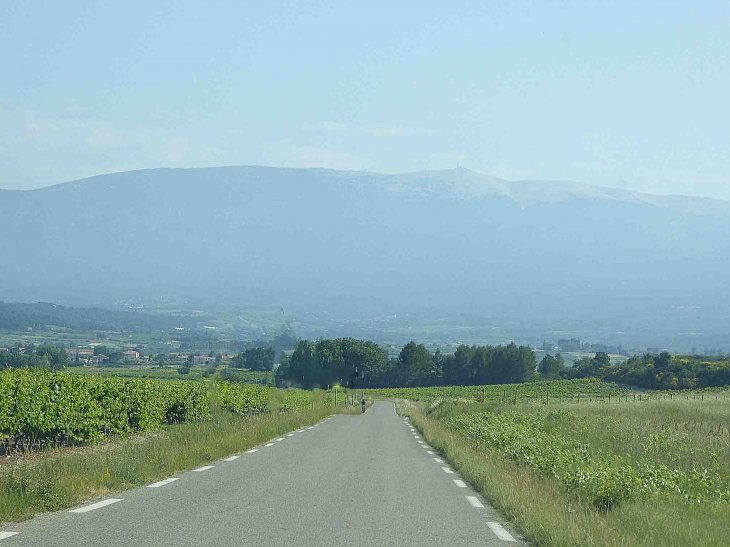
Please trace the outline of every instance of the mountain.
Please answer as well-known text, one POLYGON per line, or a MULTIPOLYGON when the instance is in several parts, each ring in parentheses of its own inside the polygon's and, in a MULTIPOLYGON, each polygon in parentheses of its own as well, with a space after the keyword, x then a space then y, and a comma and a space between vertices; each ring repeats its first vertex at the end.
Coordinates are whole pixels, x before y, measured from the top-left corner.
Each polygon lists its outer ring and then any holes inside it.
POLYGON ((154 169, 104 175, 30 191, 0 191, 0 244, 5 259, 0 264, 0 300, 45 300, 80 305, 112 303, 125 298, 179 297, 214 303, 263 303, 346 319, 409 314, 413 319, 427 317, 451 324, 483 324, 490 321, 531 322, 548 331, 572 331, 578 324, 615 341, 618 332, 647 333, 673 340, 691 333, 727 337, 730 305, 730 202, 703 198, 652 195, 569 182, 500 180, 464 169, 392 175, 319 169, 283 169, 252 166, 196 169, 154 169))

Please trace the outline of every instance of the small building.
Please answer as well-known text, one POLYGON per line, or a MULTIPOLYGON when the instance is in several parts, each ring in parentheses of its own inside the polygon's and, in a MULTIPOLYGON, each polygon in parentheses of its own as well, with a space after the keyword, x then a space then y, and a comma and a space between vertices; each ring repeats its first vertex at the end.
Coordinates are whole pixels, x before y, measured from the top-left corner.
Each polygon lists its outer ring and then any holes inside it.
POLYGON ((140 352, 136 350, 126 350, 122 352, 125 359, 136 360, 140 359, 140 352))

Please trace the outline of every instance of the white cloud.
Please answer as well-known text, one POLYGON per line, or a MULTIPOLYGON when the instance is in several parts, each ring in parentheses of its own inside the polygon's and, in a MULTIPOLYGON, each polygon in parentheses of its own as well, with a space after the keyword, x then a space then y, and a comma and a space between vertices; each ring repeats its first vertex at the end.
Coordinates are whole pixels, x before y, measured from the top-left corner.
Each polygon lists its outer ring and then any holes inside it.
POLYGON ((305 145, 306 146, 294 146, 288 151, 291 159, 295 167, 322 167, 334 169, 353 170, 364 170, 368 168, 368 162, 361 158, 345 152, 305 145))
POLYGON ((349 125, 339 122, 323 121, 321 122, 311 123, 307 123, 302 125, 302 129, 306 131, 319 132, 344 132, 349 130, 349 125))
POLYGON ((357 126, 351 126, 342 122, 322 121, 321 122, 309 123, 302 125, 303 130, 312 132, 331 133, 356 132, 378 137, 411 137, 432 134, 430 130, 386 123, 370 123, 357 126))
POLYGON ((380 137, 409 137, 425 135, 431 133, 430 131, 423 129, 384 123, 365 124, 359 128, 360 131, 369 135, 380 137))

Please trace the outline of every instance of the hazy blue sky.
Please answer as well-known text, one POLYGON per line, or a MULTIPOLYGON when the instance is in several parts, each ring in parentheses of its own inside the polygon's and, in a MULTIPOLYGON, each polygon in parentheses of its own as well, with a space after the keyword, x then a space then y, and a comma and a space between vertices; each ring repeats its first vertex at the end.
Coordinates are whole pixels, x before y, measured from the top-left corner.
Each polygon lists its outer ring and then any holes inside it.
POLYGON ((0 188, 32 188, 101 173, 149 167, 262 164, 277 166, 314 166, 394 172, 451 168, 457 164, 504 178, 566 179, 653 192, 705 195, 730 199, 730 2, 724 1, 669 2, 665 1, 537 2, 503 1, 259 1, 163 1, 77 2, 0 0, 0 188))

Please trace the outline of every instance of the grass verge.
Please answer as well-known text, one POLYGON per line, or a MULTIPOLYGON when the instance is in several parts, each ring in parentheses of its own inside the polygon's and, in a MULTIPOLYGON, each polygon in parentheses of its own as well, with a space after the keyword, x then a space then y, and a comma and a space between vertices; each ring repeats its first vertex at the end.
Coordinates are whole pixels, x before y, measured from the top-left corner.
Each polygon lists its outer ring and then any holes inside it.
POLYGON ((146 484, 227 456, 260 444, 289 431, 313 424, 333 413, 360 413, 359 407, 348 409, 317 406, 313 409, 287 413, 269 413, 253 416, 242 416, 218 409, 211 420, 164 427, 160 430, 143 436, 120 439, 96 446, 42 452, 0 467, 0 523, 24 520, 42 512, 62 509, 115 492, 146 484))
POLYGON ((425 412, 423 406, 405 401, 398 404, 400 413, 409 416, 412 424, 420 430, 429 444, 442 454, 459 473, 495 507, 511 520, 524 536, 538 546, 553 547, 561 546, 632 547, 655 547, 730 546, 730 532, 726 524, 730 521, 730 507, 726 504, 696 505, 668 496, 658 496, 626 503, 607 513, 597 511, 579 497, 564 490, 558 483, 527 468, 505 460, 493 452, 475 449, 465 439, 446 428, 442 423, 425 412))

